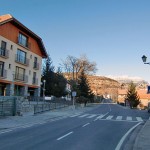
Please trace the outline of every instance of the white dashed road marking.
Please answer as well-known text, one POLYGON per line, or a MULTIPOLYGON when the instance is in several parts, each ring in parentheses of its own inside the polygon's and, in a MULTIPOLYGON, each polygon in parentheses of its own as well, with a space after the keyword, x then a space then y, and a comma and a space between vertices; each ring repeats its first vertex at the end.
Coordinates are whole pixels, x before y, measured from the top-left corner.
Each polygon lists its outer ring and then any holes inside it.
POLYGON ((74 132, 70 132, 66 134, 57 139, 58 140, 60 140, 68 136, 74 132))
POLYGON ((140 117, 136 117, 137 121, 142 121, 144 120, 140 117))
POLYGON ((92 118, 98 115, 94 114, 87 117, 88 118, 92 118))
POLYGON ((117 116, 116 120, 122 120, 122 116, 117 116))
POLYGON ((90 124, 91 123, 88 123, 82 126, 83 127, 84 127, 90 124))
POLYGON ((127 116, 126 120, 131 121, 132 121, 132 117, 128 116, 127 116))
POLYGON ((113 118, 113 116, 109 116, 105 119, 108 120, 109 120, 113 118))

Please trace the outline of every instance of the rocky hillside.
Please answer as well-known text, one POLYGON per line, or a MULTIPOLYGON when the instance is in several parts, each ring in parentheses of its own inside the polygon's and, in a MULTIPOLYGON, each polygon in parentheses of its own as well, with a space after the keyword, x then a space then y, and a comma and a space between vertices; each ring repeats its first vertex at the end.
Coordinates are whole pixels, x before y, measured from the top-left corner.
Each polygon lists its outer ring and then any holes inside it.
POLYGON ((117 100, 118 94, 118 89, 120 85, 118 81, 117 83, 117 81, 106 77, 98 76, 87 76, 87 77, 89 84, 90 87, 92 91, 96 96, 100 96, 102 95, 107 98, 111 98, 115 100, 117 100))
MULTIPOLYGON (((111 79, 107 77, 105 77, 92 75, 88 76, 90 75, 87 76, 88 82, 90 87, 92 92, 93 92, 95 96, 102 96, 102 95, 106 98, 111 98, 116 101, 118 97, 118 89, 120 85, 119 82, 118 82, 115 80, 111 79)), ((67 74, 64 74, 64 75, 67 79, 71 79, 72 76, 67 74)))

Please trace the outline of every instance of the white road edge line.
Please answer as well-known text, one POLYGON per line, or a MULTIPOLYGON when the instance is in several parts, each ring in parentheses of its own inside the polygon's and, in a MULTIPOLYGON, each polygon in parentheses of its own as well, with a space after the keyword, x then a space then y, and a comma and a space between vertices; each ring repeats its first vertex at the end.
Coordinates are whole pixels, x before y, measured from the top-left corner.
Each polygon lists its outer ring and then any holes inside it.
POLYGON ((121 139, 118 144, 116 148, 114 149, 116 150, 120 150, 121 147, 124 141, 131 131, 137 127, 137 126, 141 124, 141 122, 140 122, 134 126, 129 130, 128 131, 121 139))
POLYGON ((60 140, 68 136, 74 132, 70 132, 66 134, 57 139, 58 140, 60 140))
POLYGON ((84 127, 90 124, 91 123, 88 123, 82 126, 83 127, 84 127))

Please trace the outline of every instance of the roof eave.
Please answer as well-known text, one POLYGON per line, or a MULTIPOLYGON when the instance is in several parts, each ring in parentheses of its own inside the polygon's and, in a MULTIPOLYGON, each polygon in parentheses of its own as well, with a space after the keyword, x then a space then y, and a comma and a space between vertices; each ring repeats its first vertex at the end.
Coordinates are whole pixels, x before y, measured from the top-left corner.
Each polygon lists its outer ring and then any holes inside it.
POLYGON ((17 25, 22 28, 29 34, 38 40, 40 43, 39 45, 42 52, 42 58, 47 58, 48 56, 45 48, 43 42, 41 38, 29 29, 21 23, 16 19, 13 17, 12 18, 5 20, 1 22, 0 21, 0 25, 6 24, 6 23, 10 22, 14 24, 15 25, 17 25))

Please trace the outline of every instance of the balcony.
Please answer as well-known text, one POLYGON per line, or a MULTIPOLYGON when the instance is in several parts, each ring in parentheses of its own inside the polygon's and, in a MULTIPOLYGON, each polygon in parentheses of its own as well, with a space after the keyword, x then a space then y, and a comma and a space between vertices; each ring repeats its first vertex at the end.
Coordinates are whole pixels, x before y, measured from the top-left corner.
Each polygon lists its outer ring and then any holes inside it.
POLYGON ((0 78, 7 78, 7 70, 3 69, 0 69, 0 78))
POLYGON ((16 53, 15 61, 18 63, 28 66, 29 64, 29 59, 27 59, 27 58, 20 55, 17 55, 16 53))
POLYGON ((32 84, 33 84, 37 85, 38 83, 38 79, 34 77, 33 76, 32 84))
POLYGON ((35 62, 33 64, 33 68, 37 70, 39 70, 39 63, 35 62))
POLYGON ((0 49, 0 57, 7 58, 9 57, 9 50, 6 50, 5 48, 5 50, 1 48, 0 49))
POLYGON ((21 46, 26 47, 24 48, 30 49, 31 47, 31 43, 28 42, 28 41, 21 38, 17 37, 17 43, 21 46))
POLYGON ((14 77, 14 81, 15 80, 23 82, 28 82, 28 76, 24 74, 15 73, 14 77))

